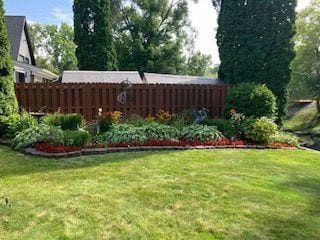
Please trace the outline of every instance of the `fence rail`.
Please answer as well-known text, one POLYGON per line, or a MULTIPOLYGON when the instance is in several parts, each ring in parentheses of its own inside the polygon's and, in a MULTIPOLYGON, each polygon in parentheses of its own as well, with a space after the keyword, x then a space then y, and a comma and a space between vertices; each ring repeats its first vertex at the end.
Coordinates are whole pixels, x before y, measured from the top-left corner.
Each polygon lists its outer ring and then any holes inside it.
POLYGON ((228 85, 183 85, 161 84, 150 85, 148 84, 135 84, 129 91, 130 100, 126 104, 122 104, 118 101, 118 97, 124 90, 122 84, 92 83, 15 83, 15 90, 20 106, 28 111, 38 111, 42 109, 47 112, 53 113, 59 110, 65 113, 80 113, 88 120, 94 120, 100 108, 105 112, 118 110, 122 112, 126 115, 138 114, 144 117, 148 116, 149 114, 154 115, 160 110, 166 110, 172 113, 177 113, 186 109, 205 108, 209 109, 211 117, 220 117, 223 111, 226 94, 228 90, 228 85))

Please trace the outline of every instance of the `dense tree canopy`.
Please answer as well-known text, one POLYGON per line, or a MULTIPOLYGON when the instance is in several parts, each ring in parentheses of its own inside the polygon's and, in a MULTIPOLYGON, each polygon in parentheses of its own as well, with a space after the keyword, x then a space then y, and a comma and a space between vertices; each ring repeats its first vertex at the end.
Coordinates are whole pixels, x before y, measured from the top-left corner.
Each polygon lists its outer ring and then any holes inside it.
POLYGON ((183 73, 185 67, 186 59, 184 55, 184 48, 188 42, 188 38, 187 31, 190 26, 188 15, 188 4, 187 0, 175 0, 171 1, 165 0, 161 1, 155 0, 130 0, 118 5, 118 12, 120 16, 114 15, 114 24, 117 42, 117 49, 119 56, 119 66, 121 70, 137 70, 141 72, 174 73, 183 73))
POLYGON ((75 41, 77 46, 76 50, 76 54, 78 61, 78 66, 80 70, 114 70, 118 69, 117 56, 114 44, 112 28, 111 5, 110 0, 75 0, 73 5, 74 15, 75 41))
POLYGON ((296 44, 296 57, 292 64, 293 73, 292 74, 292 79, 289 86, 290 99, 305 98, 312 98, 317 100, 318 111, 320 114, 320 0, 313 0, 312 5, 299 13, 297 19, 297 33, 295 38, 296 44))
POLYGON ((56 73, 61 74, 65 70, 73 70, 77 69, 77 60, 75 55, 75 51, 76 47, 73 41, 74 35, 73 27, 63 22, 60 27, 56 25, 42 25, 37 23, 29 25, 29 33, 36 57, 36 61, 38 66, 47 69, 56 73))
POLYGON ((293 44, 292 38, 294 34, 294 29, 296 0, 276 0, 272 1, 268 0, 240 0, 230 1, 222 0, 214 2, 219 2, 219 13, 217 39, 221 61, 221 65, 219 71, 219 77, 229 83, 255 82, 264 83, 272 90, 277 97, 278 107, 278 121, 283 116, 286 102, 286 88, 290 78, 290 63, 294 57, 293 44))
POLYGON ((5 22, 3 6, 3 2, 4 1, 0 0, 0 116, 7 116, 13 113, 18 110, 17 102, 14 90, 13 67, 11 58, 10 53, 10 47, 5 22))

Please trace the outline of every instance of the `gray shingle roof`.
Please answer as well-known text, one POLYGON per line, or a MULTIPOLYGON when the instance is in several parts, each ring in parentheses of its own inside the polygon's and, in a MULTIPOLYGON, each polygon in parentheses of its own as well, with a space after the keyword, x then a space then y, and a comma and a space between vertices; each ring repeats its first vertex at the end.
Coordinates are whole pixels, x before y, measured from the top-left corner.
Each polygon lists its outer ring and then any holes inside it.
POLYGON ((213 78, 206 77, 192 76, 173 75, 167 74, 144 73, 145 78, 147 83, 150 84, 200 84, 211 85, 224 84, 221 80, 213 78))
POLYGON ((24 16, 5 16, 5 20, 8 34, 8 36, 11 46, 11 56, 13 60, 18 60, 18 57, 23 30, 25 30, 26 35, 30 52, 32 65, 35 65, 35 61, 33 53, 31 46, 31 44, 28 33, 27 28, 26 21, 26 17, 24 16))

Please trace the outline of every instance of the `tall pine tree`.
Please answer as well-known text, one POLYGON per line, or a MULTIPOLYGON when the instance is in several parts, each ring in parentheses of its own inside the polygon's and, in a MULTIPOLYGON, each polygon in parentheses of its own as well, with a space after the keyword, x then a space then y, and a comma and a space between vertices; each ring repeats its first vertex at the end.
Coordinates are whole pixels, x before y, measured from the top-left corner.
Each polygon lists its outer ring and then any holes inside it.
POLYGON ((290 78, 290 64, 294 57, 293 41, 295 17, 296 0, 235 0, 231 1, 225 0, 215 1, 215 3, 220 2, 219 6, 220 10, 218 22, 219 24, 217 35, 221 64, 219 72, 219 77, 229 83, 235 84, 243 82, 250 82, 265 83, 274 93, 277 97, 278 109, 278 119, 279 123, 285 112, 286 98, 287 93, 286 88, 290 78))
POLYGON ((75 0, 73 5, 74 15, 75 44, 77 45, 76 54, 78 61, 78 66, 80 70, 96 70, 100 71, 109 70, 117 70, 118 68, 116 51, 114 46, 112 28, 112 24, 110 0, 75 0))
POLYGON ((18 106, 14 90, 13 67, 11 58, 10 53, 10 47, 5 22, 3 5, 3 1, 0 0, 0 116, 8 116, 18 110, 18 106))

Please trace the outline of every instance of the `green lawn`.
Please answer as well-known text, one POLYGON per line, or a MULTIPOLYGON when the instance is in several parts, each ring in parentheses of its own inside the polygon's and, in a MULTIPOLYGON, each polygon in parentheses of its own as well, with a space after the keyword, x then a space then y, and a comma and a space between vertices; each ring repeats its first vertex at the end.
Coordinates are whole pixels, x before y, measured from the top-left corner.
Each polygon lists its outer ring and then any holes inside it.
POLYGON ((320 239, 320 154, 307 151, 292 151, 222 150, 127 153, 59 160, 36 158, 21 155, 4 147, 0 147, 0 239, 18 240, 82 239, 242 239, 320 239), (3 196, 8 197, 11 207, 7 206, 3 196))
POLYGON ((284 128, 288 130, 295 131, 304 131, 309 132, 313 134, 320 134, 320 120, 317 114, 315 102, 308 107, 302 109, 296 113, 284 122, 284 128))

